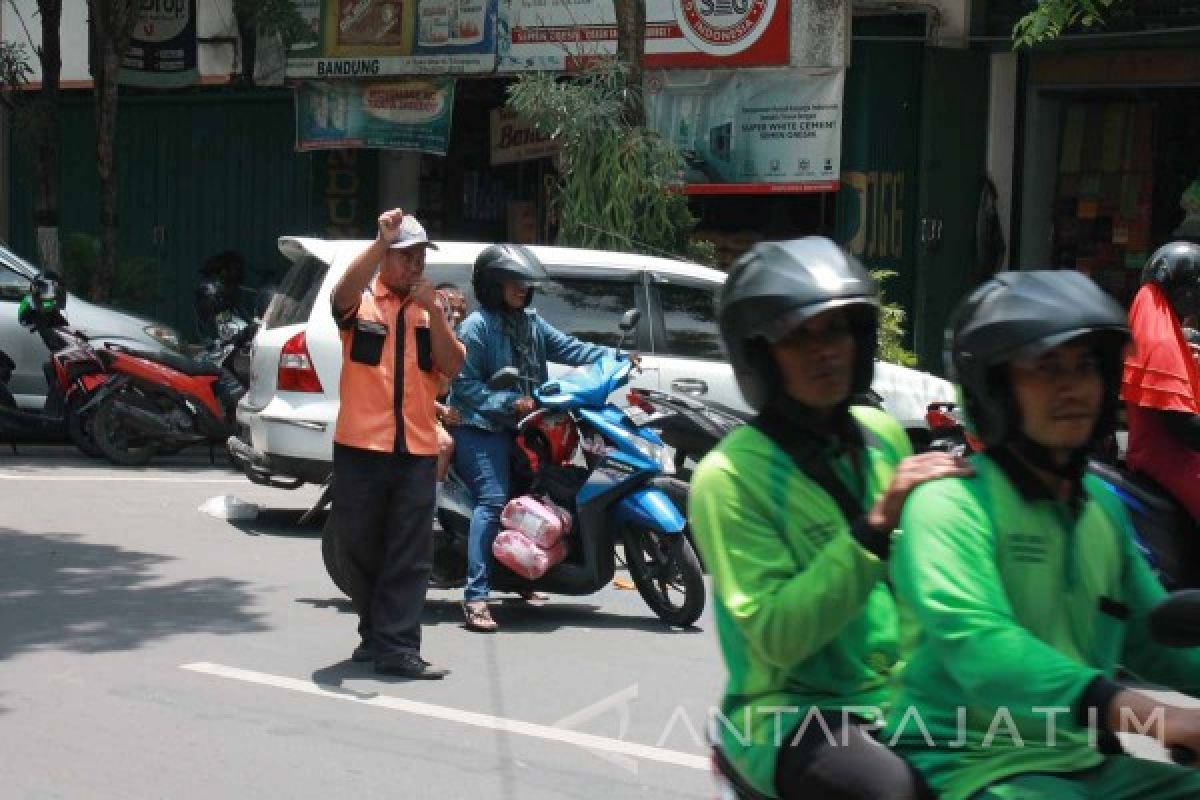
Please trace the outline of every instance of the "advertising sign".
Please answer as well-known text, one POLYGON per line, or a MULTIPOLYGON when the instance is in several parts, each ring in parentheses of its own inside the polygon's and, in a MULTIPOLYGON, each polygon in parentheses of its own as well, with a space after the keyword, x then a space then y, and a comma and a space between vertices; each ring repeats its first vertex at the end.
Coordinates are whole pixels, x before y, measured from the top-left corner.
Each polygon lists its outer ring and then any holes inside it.
POLYGON ((491 110, 491 151, 490 163, 494 166, 532 160, 555 155, 559 152, 560 147, 549 135, 539 132, 530 124, 518 117, 516 113, 506 108, 491 110))
POLYGON ((153 88, 175 88, 193 85, 198 82, 196 0, 142 0, 139 7, 129 46, 122 60, 118 82, 125 85, 153 88))
POLYGON ((690 194, 729 194, 835 192, 839 186, 842 100, 845 74, 841 70, 819 73, 797 70, 767 70, 759 71, 659 71, 646 74, 647 124, 682 150, 687 166, 685 191, 690 194))
POLYGON ((424 79, 390 83, 362 85, 351 83, 305 82, 296 86, 297 150, 374 148, 379 149, 409 150, 445 155, 449 144, 454 94, 454 79, 424 79))
POLYGON ((298 0, 297 8, 317 33, 317 42, 298 45, 288 54, 287 78, 372 78, 416 74, 455 74, 491 72, 495 66, 497 0, 298 0))
MULTIPOLYGON (((645 65, 652 68, 743 66, 788 66, 790 54, 789 0, 646 0, 645 65)), ((580 69, 598 58, 616 55, 616 18, 612 0, 512 0, 502 12, 499 40, 499 69, 504 71, 580 69)))

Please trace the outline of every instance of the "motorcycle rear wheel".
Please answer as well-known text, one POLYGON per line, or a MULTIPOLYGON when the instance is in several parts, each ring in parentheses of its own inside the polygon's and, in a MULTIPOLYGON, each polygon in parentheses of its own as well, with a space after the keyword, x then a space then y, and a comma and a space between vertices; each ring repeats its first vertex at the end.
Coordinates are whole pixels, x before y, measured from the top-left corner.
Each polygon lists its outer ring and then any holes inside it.
POLYGON ((665 535, 642 528, 626 528, 623 538, 626 562, 631 576, 639 592, 652 611, 670 626, 685 628, 691 626, 700 616, 704 608, 706 591, 700 564, 690 541, 682 534, 665 535))
POLYGON ((334 523, 335 515, 330 513, 326 519, 322 535, 322 557, 326 571, 336 588, 348 597, 350 596, 349 582, 342 564, 342 557, 336 529, 334 523))
POLYGON ((134 392, 124 391, 110 396, 100 403, 94 414, 92 422, 92 437, 95 444, 105 457, 115 464, 123 466, 143 466, 158 452, 155 443, 128 430, 121 422, 115 407, 115 402, 119 397, 136 402, 143 399, 134 392))
POLYGON ((66 405, 65 412, 67 433, 70 440, 82 453, 93 458, 102 458, 104 454, 94 441, 92 432, 94 411, 90 411, 85 414, 80 414, 78 408, 86 402, 87 398, 82 396, 71 396, 66 405))

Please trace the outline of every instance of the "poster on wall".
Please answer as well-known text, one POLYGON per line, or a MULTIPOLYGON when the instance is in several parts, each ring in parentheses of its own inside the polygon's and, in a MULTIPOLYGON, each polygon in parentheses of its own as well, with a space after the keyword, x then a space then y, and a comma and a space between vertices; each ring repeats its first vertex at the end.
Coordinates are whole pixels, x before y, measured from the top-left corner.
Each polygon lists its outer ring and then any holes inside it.
POLYGON ((417 151, 445 156, 449 144, 454 94, 454 79, 422 79, 387 83, 358 84, 352 83, 302 82, 296 88, 297 151, 367 148, 417 151))
POLYGON ((803 193, 837 191, 839 186, 841 125, 844 71, 838 70, 821 73, 790 69, 751 71, 654 71, 646 74, 646 124, 674 143, 685 156, 687 194, 803 193))
POLYGON ((124 85, 154 88, 177 88, 189 86, 198 82, 196 0, 175 0, 174 2, 140 3, 129 46, 122 60, 118 82, 124 85))
MULTIPOLYGON (((743 66, 785 66, 790 63, 790 0, 646 0, 645 65, 652 68, 743 66)), ((511 0, 501 11, 498 63, 500 71, 552 70, 557 71, 582 69, 599 58, 616 55, 616 21, 613 0, 511 0)))
POLYGON ((357 79, 422 74, 458 74, 491 72, 495 68, 497 0, 298 0, 297 8, 316 34, 315 41, 298 44, 289 53, 286 71, 287 78, 357 79))

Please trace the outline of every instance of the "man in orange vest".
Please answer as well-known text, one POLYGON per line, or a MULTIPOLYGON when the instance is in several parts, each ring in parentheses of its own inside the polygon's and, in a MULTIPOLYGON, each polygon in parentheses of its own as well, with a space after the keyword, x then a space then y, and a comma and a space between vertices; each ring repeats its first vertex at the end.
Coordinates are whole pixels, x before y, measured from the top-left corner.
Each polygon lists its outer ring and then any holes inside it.
POLYGON ((466 354, 440 308, 433 285, 423 277, 426 248, 433 247, 419 221, 396 208, 378 217, 378 236, 351 263, 332 293, 333 316, 342 332, 343 363, 340 381, 341 402, 334 439, 333 523, 337 528, 362 640, 351 657, 356 661, 374 661, 378 673, 417 679, 440 679, 449 673, 420 658, 421 618, 432 560, 438 442, 435 406, 442 381, 456 376, 466 354))

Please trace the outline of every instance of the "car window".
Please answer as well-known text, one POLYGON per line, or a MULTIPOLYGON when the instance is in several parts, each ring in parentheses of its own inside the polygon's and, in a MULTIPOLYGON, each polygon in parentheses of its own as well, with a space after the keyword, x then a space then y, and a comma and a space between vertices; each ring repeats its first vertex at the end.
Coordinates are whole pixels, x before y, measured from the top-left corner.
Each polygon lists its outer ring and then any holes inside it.
POLYGON ((591 343, 615 347, 621 338, 619 326, 624 312, 636 306, 636 283, 632 276, 624 280, 615 280, 559 276, 543 284, 538 290, 533 303, 540 316, 560 331, 591 343))
POLYGON ((665 352, 675 356, 714 360, 724 360, 726 356, 717 325, 715 307, 717 286, 699 286, 676 283, 661 283, 657 287, 662 306, 664 321, 665 352))
POLYGON ((285 276, 264 317, 263 326, 268 329, 307 322, 328 269, 328 265, 319 259, 312 257, 308 257, 294 263, 285 276))
POLYGON ((30 283, 28 278, 15 272, 6 266, 0 265, 0 300, 19 301, 29 289, 30 283))

